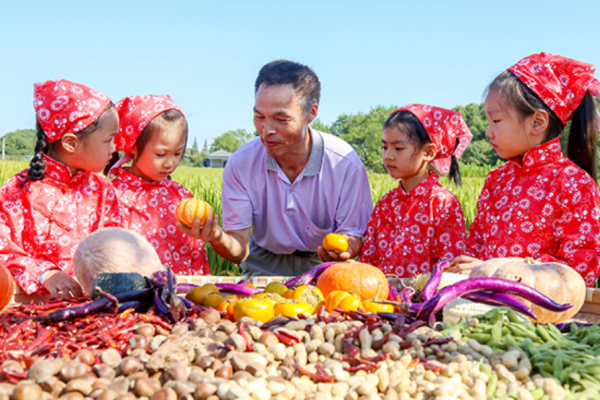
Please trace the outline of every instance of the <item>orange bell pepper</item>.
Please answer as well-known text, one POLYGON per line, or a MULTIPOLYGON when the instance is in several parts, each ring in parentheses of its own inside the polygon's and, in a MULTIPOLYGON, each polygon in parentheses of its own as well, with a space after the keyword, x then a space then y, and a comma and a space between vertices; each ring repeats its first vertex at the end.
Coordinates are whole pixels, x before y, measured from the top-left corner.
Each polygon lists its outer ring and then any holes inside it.
POLYGON ((285 299, 278 302, 274 305, 274 311, 275 315, 279 315, 287 317, 295 317, 299 314, 304 313, 312 313, 312 307, 308 304, 304 302, 296 300, 290 299, 285 299))
POLYGON ((273 305, 268 300, 264 300, 249 298, 245 298, 237 301, 233 309, 234 320, 239 321, 242 317, 246 316, 264 323, 272 319, 274 315, 273 305))
POLYGON ((364 308, 361 300, 357 297, 348 292, 336 290, 334 290, 325 298, 325 302, 326 310, 330 313, 332 313, 336 307, 337 308, 347 311, 356 311, 360 308, 364 308))

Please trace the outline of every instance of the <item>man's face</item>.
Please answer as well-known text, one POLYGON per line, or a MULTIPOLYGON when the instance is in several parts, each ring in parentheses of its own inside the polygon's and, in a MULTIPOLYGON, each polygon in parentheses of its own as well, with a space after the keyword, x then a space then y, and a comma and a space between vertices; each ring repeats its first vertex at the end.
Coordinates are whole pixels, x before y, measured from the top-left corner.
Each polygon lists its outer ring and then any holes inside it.
POLYGON ((276 159, 283 157, 292 153, 296 150, 301 149, 308 133, 308 125, 316 116, 318 105, 314 104, 306 114, 303 109, 303 101, 297 95, 291 84, 284 85, 273 85, 269 86, 261 85, 255 95, 254 118, 254 125, 269 155, 276 159))

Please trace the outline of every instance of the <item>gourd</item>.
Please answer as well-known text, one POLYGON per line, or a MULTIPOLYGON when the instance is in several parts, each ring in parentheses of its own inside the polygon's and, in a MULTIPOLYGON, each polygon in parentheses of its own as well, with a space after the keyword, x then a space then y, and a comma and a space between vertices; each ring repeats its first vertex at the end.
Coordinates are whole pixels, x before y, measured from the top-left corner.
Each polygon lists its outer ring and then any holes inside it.
POLYGON ((318 279, 317 286, 321 291, 325 298, 334 290, 338 290, 350 292, 359 297, 362 301, 373 299, 379 294, 379 298, 384 299, 388 299, 389 287, 388 282, 384 273, 376 267, 355 261, 350 260, 345 262, 332 265, 325 270, 318 279))
POLYGON ((484 262, 471 271, 469 278, 480 277, 495 277, 523 283, 541 292, 561 304, 569 303, 574 306, 563 312, 553 312, 535 305, 521 298, 520 299, 532 309, 538 317, 538 323, 562 323, 574 316, 581 308, 585 300, 586 288, 584 279, 571 267, 558 263, 542 263, 529 258, 498 258, 484 262))
POLYGON ((175 211, 175 216, 176 220, 191 228, 194 219, 199 219, 201 226, 203 226, 207 218, 214 219, 214 211, 211 205, 201 200, 192 198, 190 199, 185 199, 178 204, 175 211))
POLYGON ((349 246, 348 239, 344 236, 339 234, 333 233, 329 233, 324 237, 322 244, 323 249, 327 251, 333 251, 338 253, 342 253, 347 251, 349 246))
POLYGON ((11 272, 7 268, 0 264, 0 310, 2 310, 10 301, 14 293, 14 280, 11 272))
POLYGON ((82 241, 75 252, 73 259, 73 263, 75 275, 84 290, 89 292, 90 287, 95 278, 102 273, 115 273, 136 272, 144 276, 151 277, 154 272, 165 270, 153 246, 142 236, 132 231, 121 228, 103 228, 94 232, 82 241))

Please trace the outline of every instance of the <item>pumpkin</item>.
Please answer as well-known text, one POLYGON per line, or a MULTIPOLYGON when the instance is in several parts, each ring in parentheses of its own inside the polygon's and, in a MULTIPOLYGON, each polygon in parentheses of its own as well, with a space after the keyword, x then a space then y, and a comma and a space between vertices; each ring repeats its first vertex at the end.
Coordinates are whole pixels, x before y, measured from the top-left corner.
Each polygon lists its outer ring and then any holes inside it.
POLYGON ((325 298, 334 290, 338 290, 350 292, 359 297, 362 301, 373 299, 379 294, 379 298, 388 299, 389 287, 387 279, 383 272, 374 266, 350 260, 345 262, 335 264, 326 269, 318 279, 317 286, 321 291, 325 298))
POLYGON ((151 277, 154 272, 165 270, 154 248, 144 237, 132 231, 121 228, 102 228, 92 233, 80 243, 73 257, 74 274, 85 291, 89 291, 91 284, 97 276, 103 273, 115 273, 136 272, 143 276, 151 277))
POLYGON ((0 264, 0 311, 10 302, 13 295, 15 286, 13 277, 11 272, 7 268, 0 264))
POLYGON ((563 312, 553 312, 535 305, 521 298, 520 299, 532 309, 538 317, 538 323, 562 323, 574 316, 581 308, 585 300, 586 288, 584 279, 571 267, 558 263, 542 263, 529 258, 498 258, 484 262, 471 271, 469 278, 480 277, 493 277, 520 282, 533 288, 548 296, 560 304, 570 303, 574 306, 563 312))
POLYGON ((194 220, 198 219, 202 227, 207 219, 208 218, 214 219, 214 211, 211 205, 201 200, 192 198, 193 199, 185 199, 178 204, 175 210, 175 216, 176 220, 189 227, 191 227, 194 220))

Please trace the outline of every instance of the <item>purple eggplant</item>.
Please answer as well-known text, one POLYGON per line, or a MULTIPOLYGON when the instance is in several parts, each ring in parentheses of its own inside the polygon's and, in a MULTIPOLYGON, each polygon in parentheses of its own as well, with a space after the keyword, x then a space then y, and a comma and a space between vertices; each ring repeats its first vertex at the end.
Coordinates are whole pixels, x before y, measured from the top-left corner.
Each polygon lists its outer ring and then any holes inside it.
POLYGON ((167 266, 167 286, 169 297, 169 305, 174 322, 179 322, 185 318, 187 313, 187 309, 185 305, 179 296, 177 296, 176 289, 176 279, 170 267, 167 266))
POLYGON ((434 264, 432 272, 429 279, 422 289, 421 293, 421 297, 423 301, 429 300, 436 292, 438 288, 442 278, 443 270, 449 268, 449 263, 445 261, 434 264))
POLYGON ((111 304, 111 301, 105 298, 102 298, 83 305, 55 311, 46 315, 32 318, 33 321, 40 322, 47 322, 52 323, 75 318, 101 312, 109 305, 111 304))
POLYGON ((338 262, 326 262, 321 264, 320 264, 313 267, 305 273, 289 280, 285 284, 286 287, 291 288, 302 286, 310 284, 328 268, 338 262))
POLYGON ((389 289, 388 300, 393 301, 398 301, 397 296, 398 298, 398 291, 396 287, 391 283, 388 283, 389 287, 389 289))
POLYGON ((262 290, 243 285, 230 283, 218 283, 214 285, 219 289, 220 292, 225 292, 235 294, 240 296, 247 297, 257 293, 262 292, 262 290))
POLYGON ((177 293, 187 293, 193 289, 200 286, 190 283, 178 283, 176 289, 177 293))
POLYGON ((507 306, 516 311, 533 319, 537 319, 537 315, 533 311, 533 310, 520 300, 508 294, 504 293, 482 292, 475 292, 462 296, 462 297, 468 300, 496 306, 507 306))
POLYGON ((432 323, 436 313, 447 303, 456 298, 473 292, 488 291, 514 294, 551 311, 562 312, 572 307, 572 304, 559 304, 547 296, 531 287, 519 282, 497 278, 483 277, 478 277, 465 280, 444 288, 433 297, 424 303, 419 314, 419 319, 428 320, 432 323))
POLYGON ((412 302, 412 299, 416 291, 414 288, 410 287, 405 287, 399 294, 401 302, 410 303, 412 302))
POLYGON ((167 305, 166 305, 161 297, 161 295, 157 289, 154 294, 154 304, 156 311, 157 314, 161 314, 167 316, 170 320, 171 318, 171 313, 167 305))

